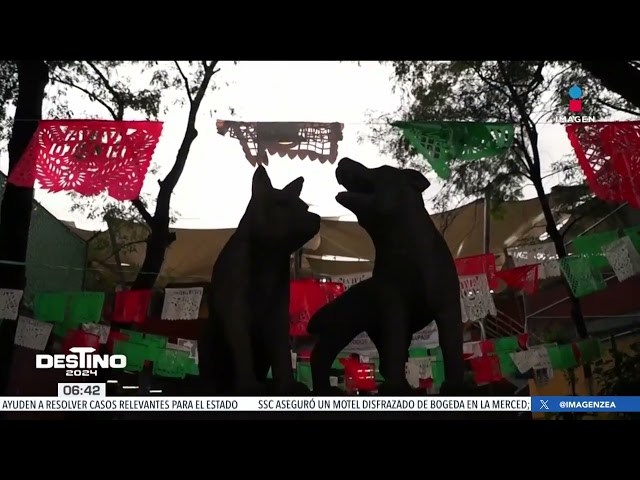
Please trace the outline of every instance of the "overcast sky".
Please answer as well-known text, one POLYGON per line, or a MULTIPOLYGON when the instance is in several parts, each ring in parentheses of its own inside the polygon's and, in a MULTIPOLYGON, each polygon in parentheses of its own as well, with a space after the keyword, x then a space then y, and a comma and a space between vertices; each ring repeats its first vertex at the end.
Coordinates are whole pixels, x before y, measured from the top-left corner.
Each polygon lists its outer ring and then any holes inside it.
MULTIPOLYGON (((357 137, 367 131, 367 111, 386 113, 396 111, 401 98, 392 92, 391 68, 374 62, 362 62, 360 66, 352 62, 239 62, 237 66, 230 62, 221 62, 221 72, 215 77, 219 84, 230 82, 228 86, 207 94, 197 124, 199 135, 193 144, 186 167, 172 198, 172 205, 181 215, 177 227, 202 229, 235 227, 243 213, 250 195, 250 185, 253 169, 246 159, 237 140, 217 135, 215 119, 231 119, 228 107, 234 107, 236 114, 233 120, 256 121, 344 122, 344 139, 339 144, 338 158, 347 156, 372 167, 384 164, 395 165, 395 159, 381 155, 376 145, 358 144, 357 137)), ((335 165, 276 157, 270 159, 268 172, 275 187, 281 187, 298 176, 306 177, 302 197, 319 214, 326 217, 344 216, 345 221, 354 219, 333 199, 340 188, 334 177, 335 165)), ((153 159, 161 168, 161 175, 166 174, 173 162, 184 133, 188 108, 175 105, 160 119, 165 122, 163 134, 153 159)), ((543 175, 549 171, 551 163, 571 151, 563 126, 543 124, 540 128, 543 175)), ((101 225, 70 212, 70 199, 63 193, 47 193, 36 187, 36 198, 59 219, 75 221, 80 228, 98 229, 101 225)), ((84 116, 82 112, 99 114, 109 119, 103 110, 79 94, 70 100, 77 119, 84 116)), ((148 175, 143 191, 157 192, 157 179, 148 175)), ((559 182, 557 175, 544 179, 547 190, 559 182)), ((426 196, 433 197, 439 187, 431 173, 432 184, 426 196)), ((523 190, 528 199, 536 194, 532 187, 523 190)), ((8 161, 4 153, 0 166, 5 173, 8 161)))

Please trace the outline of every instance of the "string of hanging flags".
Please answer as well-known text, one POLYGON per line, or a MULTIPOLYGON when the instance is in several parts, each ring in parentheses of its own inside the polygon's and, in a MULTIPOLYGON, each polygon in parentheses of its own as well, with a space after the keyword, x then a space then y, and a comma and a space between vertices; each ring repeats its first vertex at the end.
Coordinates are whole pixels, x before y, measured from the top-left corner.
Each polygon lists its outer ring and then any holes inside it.
POLYGON ((404 138, 428 162, 439 177, 446 180, 450 177, 451 173, 449 165, 452 160, 472 161, 497 156, 505 152, 511 147, 514 136, 514 128, 512 124, 479 122, 435 122, 399 121, 391 124, 401 130, 404 138))
POLYGON ((141 121, 66 120, 41 120, 34 134, 19 161, 9 174, 8 181, 18 186, 33 188, 36 179, 43 189, 51 192, 72 191, 89 197, 105 191, 114 199, 122 201, 135 199, 139 194, 162 131, 163 122, 141 121))
POLYGON ((239 141, 246 158, 253 165, 268 165, 268 154, 272 155, 287 156, 291 159, 308 159, 314 161, 334 163, 337 159, 338 153, 338 142, 343 139, 344 124, 340 123, 296 122, 244 122, 225 120, 217 120, 217 127, 218 133, 223 136, 227 135, 239 141))
POLYGON ((597 197, 605 201, 620 203, 626 202, 633 207, 640 209, 640 121, 627 121, 625 122, 602 122, 567 124, 565 128, 571 144, 577 157, 579 164, 585 175, 588 185, 597 197))
POLYGON ((613 230, 593 233, 577 237, 572 241, 573 253, 562 259, 558 259, 553 243, 549 242, 535 245, 515 247, 507 250, 517 266, 539 265, 538 275, 540 279, 560 276, 564 276, 573 293, 577 297, 583 297, 604 289, 606 285, 602 272, 606 269, 611 269, 620 283, 640 273, 640 226, 617 230, 613 230))
MULTIPOLYGON (((68 191, 91 197, 104 192, 118 201, 133 200, 139 196, 162 132, 163 123, 155 121, 118 121, 90 120, 41 120, 27 147, 16 165, 9 174, 8 181, 18 186, 32 188, 36 182, 45 190, 52 192, 68 191)), ((338 142, 342 140, 343 123, 295 122, 242 122, 219 120, 217 124, 218 133, 223 136, 227 134, 239 141, 247 159, 253 164, 268 164, 268 154, 333 163, 337 160, 338 142)))

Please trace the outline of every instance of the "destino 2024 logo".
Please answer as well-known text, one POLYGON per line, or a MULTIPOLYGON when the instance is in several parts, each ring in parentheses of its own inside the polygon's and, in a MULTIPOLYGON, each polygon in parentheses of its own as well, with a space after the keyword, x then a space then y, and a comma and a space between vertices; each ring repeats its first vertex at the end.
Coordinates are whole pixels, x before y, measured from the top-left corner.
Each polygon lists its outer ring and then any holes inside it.
POLYGON ((57 354, 53 355, 45 354, 36 354, 36 369, 66 369, 66 376, 71 377, 82 376, 97 376, 97 368, 107 368, 122 369, 126 367, 127 361, 126 356, 122 355, 105 355, 93 354, 96 350, 91 347, 73 347, 69 349, 70 354, 57 354))

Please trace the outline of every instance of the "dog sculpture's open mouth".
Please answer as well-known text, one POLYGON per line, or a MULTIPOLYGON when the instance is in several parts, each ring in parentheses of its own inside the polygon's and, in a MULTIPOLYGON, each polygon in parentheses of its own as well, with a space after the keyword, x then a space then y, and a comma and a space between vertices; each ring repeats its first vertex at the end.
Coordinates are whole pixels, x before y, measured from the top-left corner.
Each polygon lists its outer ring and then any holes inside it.
POLYGON ((344 206, 350 208, 349 204, 355 201, 360 201, 367 200, 373 197, 374 191, 373 185, 363 179, 355 178, 356 177, 340 183, 348 190, 338 193, 336 200, 344 206))
POLYGON ((375 186, 368 178, 369 169, 355 162, 345 159, 340 162, 336 172, 336 177, 340 185, 341 185, 347 190, 339 193, 335 199, 349 209, 349 204, 354 200, 363 200, 368 197, 372 196, 375 192, 375 186))
POLYGON ((349 174, 345 174, 343 179, 341 178, 340 184, 345 187, 348 192, 359 194, 373 194, 375 189, 373 184, 365 178, 355 175, 349 174))

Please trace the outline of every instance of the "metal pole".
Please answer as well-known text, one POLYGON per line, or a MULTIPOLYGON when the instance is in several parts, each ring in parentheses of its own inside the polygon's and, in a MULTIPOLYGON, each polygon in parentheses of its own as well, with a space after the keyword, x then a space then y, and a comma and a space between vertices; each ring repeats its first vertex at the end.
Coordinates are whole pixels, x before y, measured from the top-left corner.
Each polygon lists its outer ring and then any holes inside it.
MULTIPOLYGON (((491 183, 484 189, 484 195, 483 230, 483 246, 484 254, 490 253, 491 245, 490 238, 491 240, 491 183)), ((482 340, 486 340, 486 332, 484 322, 484 318, 478 322, 480 327, 482 340)))
POLYGON ((302 249, 298 249, 294 254, 294 257, 293 262, 294 260, 293 271, 293 278, 295 279, 299 279, 301 274, 302 264, 302 249))
MULTIPOLYGON (((529 315, 529 319, 534 317, 539 313, 543 312, 559 304, 564 302, 570 298, 571 297, 567 296, 559 300, 529 315)), ((613 275, 609 277, 604 279, 606 283, 607 282, 612 279, 617 277, 613 275)))
POLYGON ((114 229, 113 221, 112 216, 108 215, 104 217, 106 222, 112 250, 114 257, 116 261, 116 269, 117 267, 116 277, 122 289, 125 289, 126 285, 126 281, 122 265, 120 253, 120 248, 118 244, 114 229))
MULTIPOLYGON (((587 233, 600 224, 605 220, 617 212, 624 207, 627 206, 627 202, 625 202, 617 207, 592 225, 575 237, 576 238, 581 236, 587 233)), ((573 239, 565 243, 565 246, 567 246, 573 242, 573 239)))
POLYGON ((491 183, 486 188, 484 194, 484 253, 486 254, 490 253, 491 243, 490 244, 491 236, 491 183))
POLYGON ((529 317, 527 313, 527 302, 526 295, 524 292, 520 292, 522 297, 523 310, 524 322, 524 332, 528 334, 528 321, 529 317))
MULTIPOLYGON (((572 239, 565 243, 565 247, 571 244, 574 239, 587 233, 600 224, 605 220, 614 214, 627 205, 627 202, 624 202, 585 230, 578 235, 572 239)), ((528 315, 525 319, 532 318, 536 316, 537 314, 545 311, 569 299, 569 297, 567 296, 535 312, 528 315)), ((616 277, 614 276, 605 279, 605 282, 616 277)))

